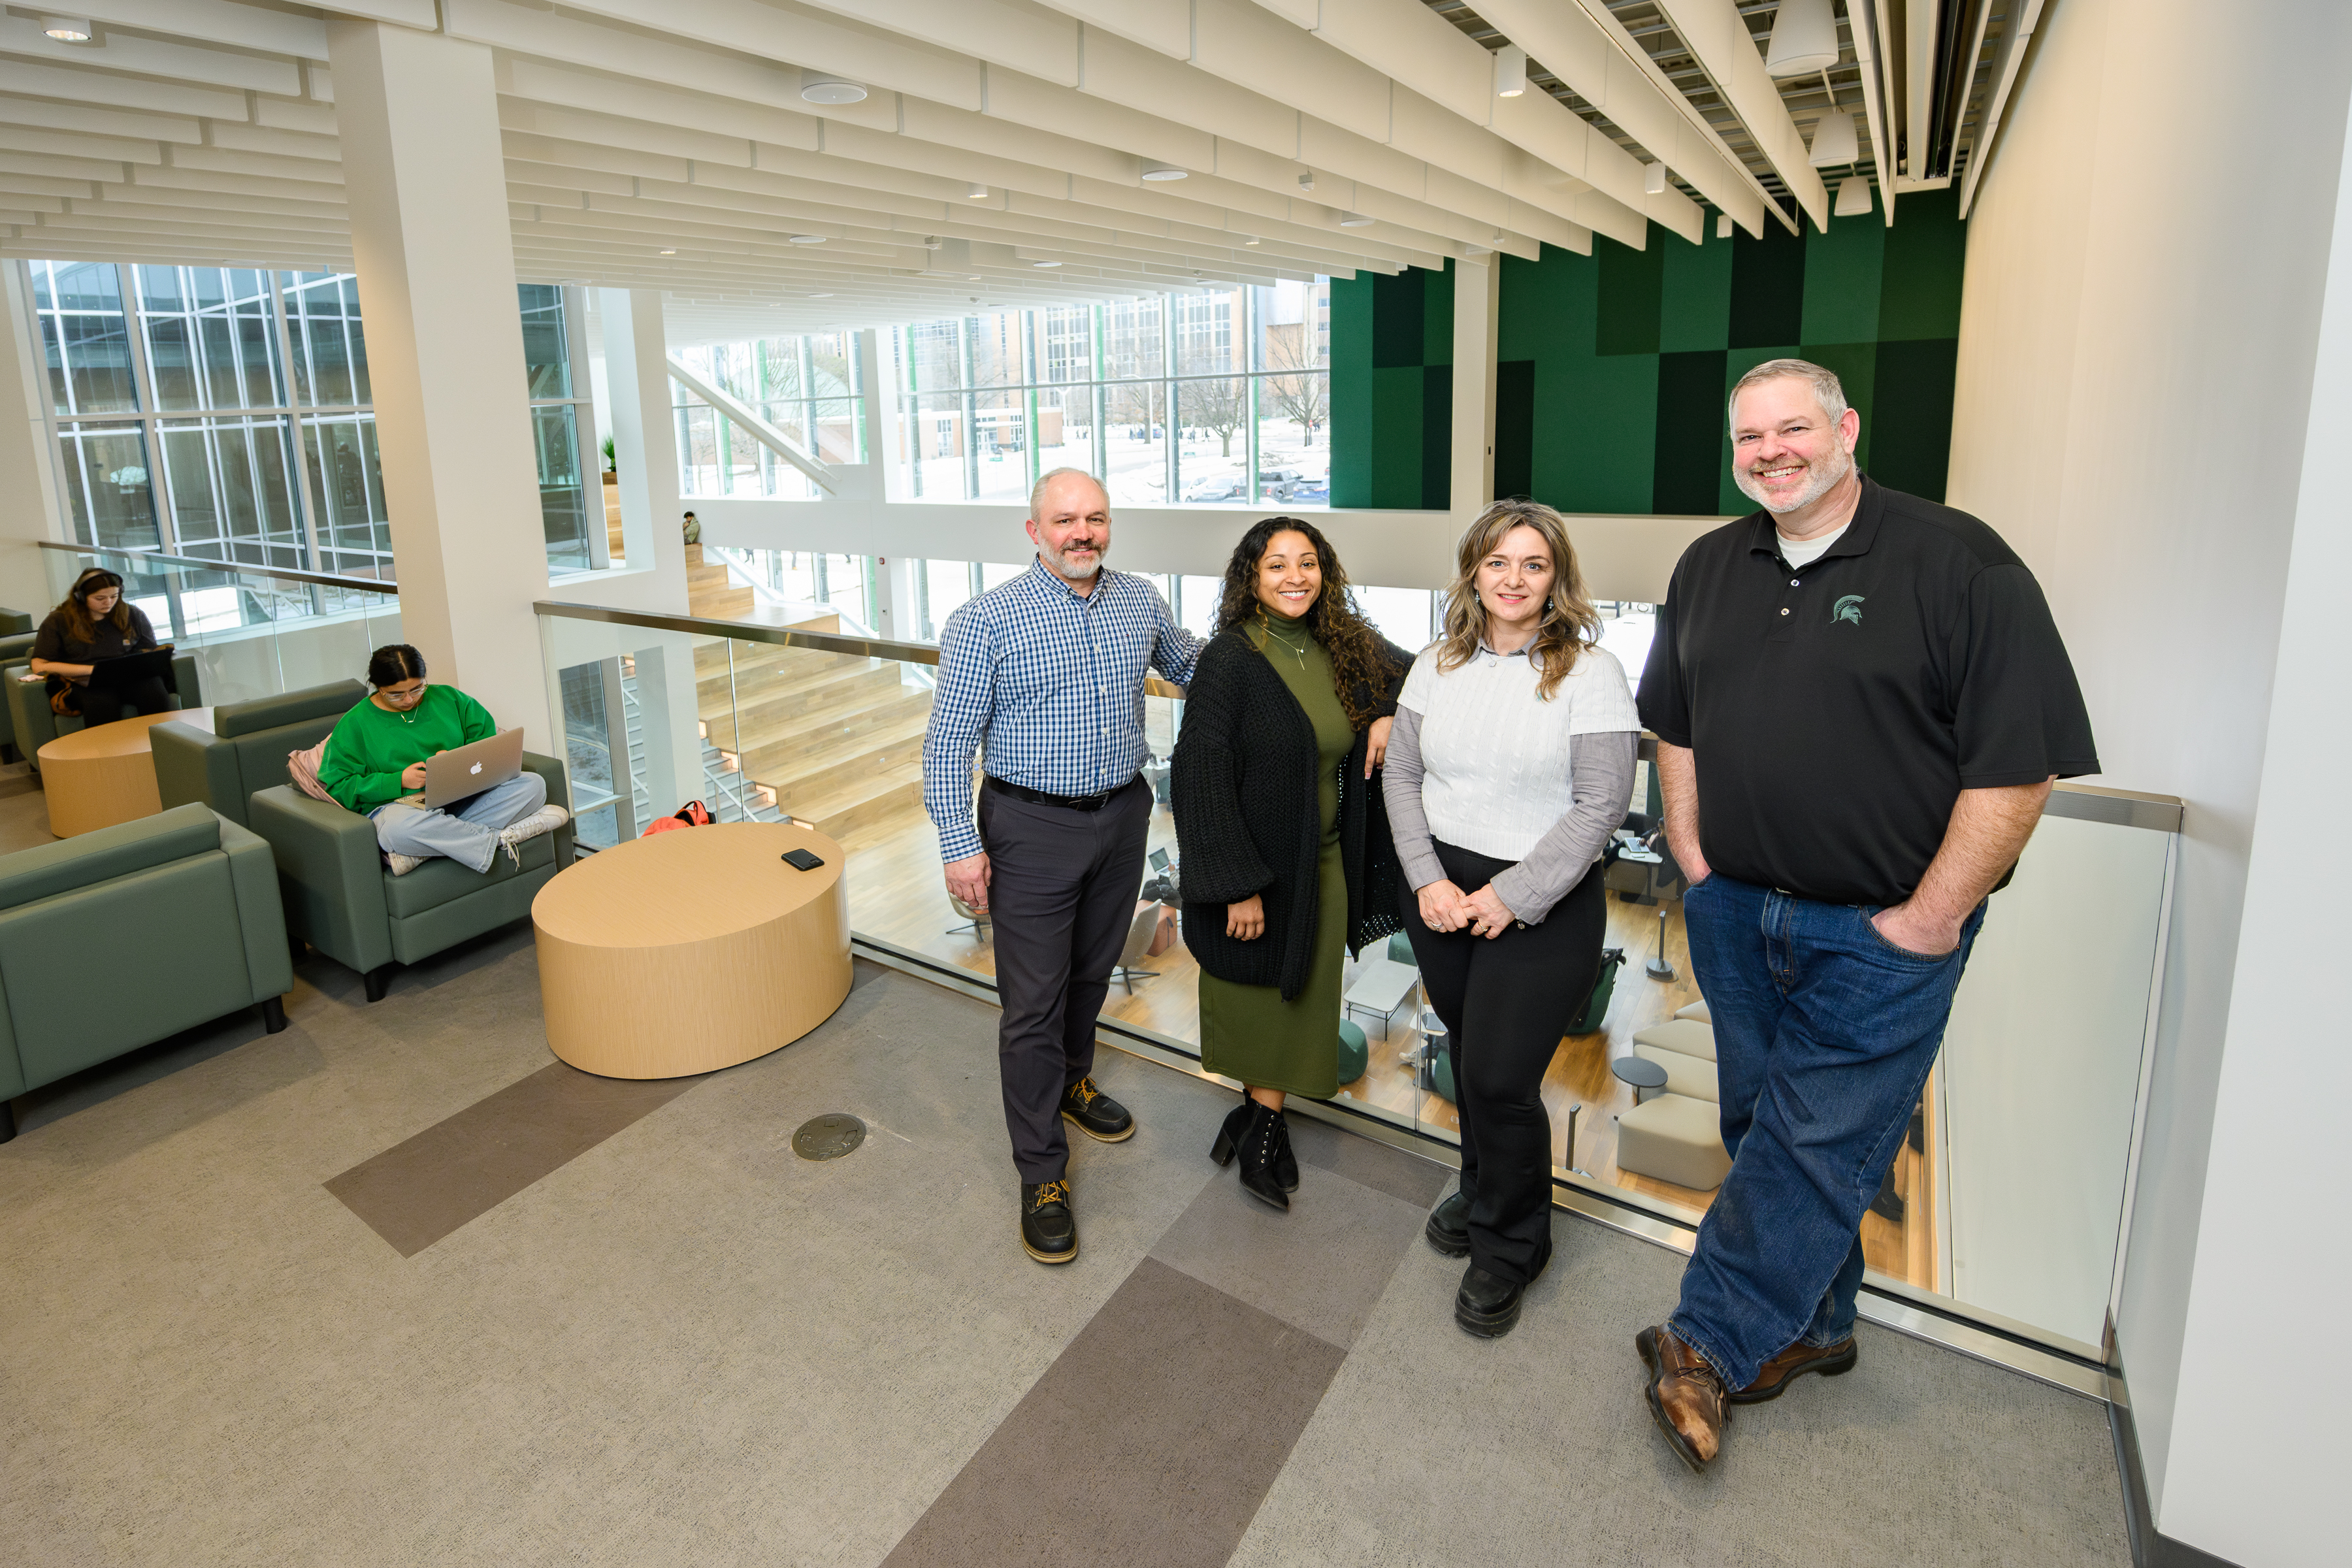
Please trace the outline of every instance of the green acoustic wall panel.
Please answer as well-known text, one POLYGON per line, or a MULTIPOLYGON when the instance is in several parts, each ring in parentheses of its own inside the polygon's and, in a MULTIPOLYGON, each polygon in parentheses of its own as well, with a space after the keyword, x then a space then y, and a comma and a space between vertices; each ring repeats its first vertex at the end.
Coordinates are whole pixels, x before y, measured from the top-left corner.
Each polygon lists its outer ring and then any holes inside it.
MULTIPOLYGON (((1882 482, 1941 500, 1947 468, 1965 230, 1950 192, 1903 196, 1893 229, 1876 213, 1792 235, 1769 223, 1764 237, 1707 236, 1695 247, 1655 227, 1641 252, 1596 237, 1590 258, 1546 247, 1538 259, 1503 258, 1495 450, 1497 494, 1529 494, 1569 511, 1738 515, 1752 509, 1732 481, 1725 404, 1732 382, 1767 359, 1799 354, 1836 370, 1863 418, 1860 459, 1882 482)), ((1335 365, 1342 320, 1334 286, 1335 365)))
MULTIPOLYGON (((1768 222, 1760 238, 1736 231, 1731 241, 1732 254, 1728 348, 1738 349, 1797 342, 1801 335, 1806 251, 1804 240, 1768 222)), ((1665 237, 1654 225, 1649 246, 1658 249, 1665 237)))
POLYGON ((1723 443, 1713 437, 1714 416, 1723 402, 1727 351, 1716 349, 1659 354, 1652 507, 1660 512, 1705 514, 1717 510, 1723 443))
POLYGON ((1496 370, 1494 483, 1496 499, 1532 497, 1532 472, 1535 362, 1531 360, 1499 361, 1496 370))
POLYGON ((1659 326, 1664 247, 1653 243, 1639 251, 1616 244, 1596 253, 1599 268, 1599 309, 1596 325, 1596 351, 1607 355, 1656 353, 1660 349, 1659 326))
POLYGON ((1411 268, 1392 278, 1368 273, 1331 282, 1331 505, 1343 508, 1442 509, 1449 505, 1454 282, 1449 263, 1443 272, 1411 268))

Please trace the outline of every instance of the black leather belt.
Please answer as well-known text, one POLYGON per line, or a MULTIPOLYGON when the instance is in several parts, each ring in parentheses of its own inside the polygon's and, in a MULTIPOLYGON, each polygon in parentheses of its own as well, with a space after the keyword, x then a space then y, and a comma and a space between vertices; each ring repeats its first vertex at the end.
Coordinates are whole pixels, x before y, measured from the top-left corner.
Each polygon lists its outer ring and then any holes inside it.
POLYGON ((1111 790, 1092 795, 1076 797, 1055 795, 1012 784, 992 775, 985 775, 982 787, 1002 792, 1029 803, 1089 813, 1099 811, 1139 779, 1139 775, 1111 790))

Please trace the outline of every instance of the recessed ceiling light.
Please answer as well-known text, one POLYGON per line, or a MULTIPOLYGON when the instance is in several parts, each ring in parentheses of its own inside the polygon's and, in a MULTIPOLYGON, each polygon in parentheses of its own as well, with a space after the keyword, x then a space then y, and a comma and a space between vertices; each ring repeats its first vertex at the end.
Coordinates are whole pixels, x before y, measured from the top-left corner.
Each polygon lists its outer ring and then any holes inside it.
POLYGON ((821 245, 826 242, 826 237, 814 235, 794 234, 788 236, 788 243, 798 245, 821 245))
POLYGON ((863 101, 869 94, 864 86, 838 78, 804 71, 801 96, 804 101, 821 105, 844 105, 863 101))
POLYGON ((832 292, 818 292, 806 297, 812 300, 824 300, 835 297, 832 292))
POLYGON ((42 17, 43 29, 47 37, 57 41, 71 43, 89 42, 93 36, 92 24, 86 18, 52 15, 42 17))
POLYGON ((1498 97, 1514 98, 1522 95, 1528 87, 1528 57, 1525 48, 1516 45, 1506 45, 1496 54, 1495 64, 1496 90, 1498 97))
POLYGON ((1179 181, 1188 177, 1188 171, 1179 167, 1160 163, 1146 161, 1142 170, 1141 179, 1148 182, 1163 182, 1179 181))
POLYGON ((1376 221, 1366 216, 1351 213, 1346 213, 1339 217, 1339 226, 1352 228, 1370 226, 1376 221))
POLYGON ((1244 239, 1244 244, 1249 247, 1256 247, 1262 245, 1262 239, 1258 237, 1250 237, 1244 239))
POLYGON ((983 280, 982 275, 974 274, 968 277, 968 281, 980 281, 983 280))
POLYGON ((984 183, 972 182, 968 188, 968 199, 977 201, 988 199, 988 188, 984 183))
POLYGON ((675 248, 666 248, 658 251, 659 255, 667 257, 670 256, 674 256, 677 254, 675 248))
POLYGON ((1059 260, 1039 260, 1031 262, 1032 268, 1059 268, 1065 264, 1059 260))

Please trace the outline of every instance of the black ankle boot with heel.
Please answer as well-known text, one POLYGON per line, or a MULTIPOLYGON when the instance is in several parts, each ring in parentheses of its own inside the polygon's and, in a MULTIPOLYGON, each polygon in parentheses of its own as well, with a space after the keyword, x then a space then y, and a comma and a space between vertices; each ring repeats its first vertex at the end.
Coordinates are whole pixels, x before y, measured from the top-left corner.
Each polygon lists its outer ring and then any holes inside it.
MULTIPOLYGON (((1240 1151, 1251 1122, 1252 1111, 1259 1108, 1257 1102, 1246 1097, 1226 1118, 1211 1149, 1212 1159, 1220 1168, 1230 1164, 1240 1151)), ((1285 1194, 1297 1191, 1300 1180, 1297 1162, 1291 1143, 1286 1118, 1280 1112, 1270 1112, 1276 1119, 1277 1129, 1273 1174, 1276 1183, 1285 1194)))

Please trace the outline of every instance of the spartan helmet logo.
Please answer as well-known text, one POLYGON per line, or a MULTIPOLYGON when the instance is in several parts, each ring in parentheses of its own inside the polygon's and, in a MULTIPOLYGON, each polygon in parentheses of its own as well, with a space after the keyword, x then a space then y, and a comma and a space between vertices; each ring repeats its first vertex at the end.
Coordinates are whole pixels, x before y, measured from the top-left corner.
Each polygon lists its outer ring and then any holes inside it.
POLYGON ((1857 626, 1862 624, 1861 605, 1864 602, 1864 595, 1843 595, 1835 601, 1832 609, 1832 622, 1849 622, 1857 626))

